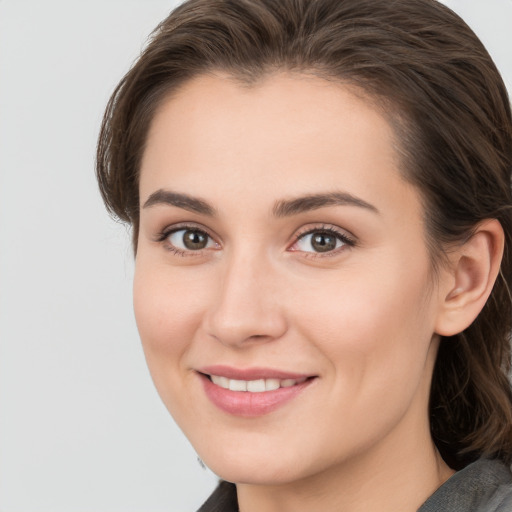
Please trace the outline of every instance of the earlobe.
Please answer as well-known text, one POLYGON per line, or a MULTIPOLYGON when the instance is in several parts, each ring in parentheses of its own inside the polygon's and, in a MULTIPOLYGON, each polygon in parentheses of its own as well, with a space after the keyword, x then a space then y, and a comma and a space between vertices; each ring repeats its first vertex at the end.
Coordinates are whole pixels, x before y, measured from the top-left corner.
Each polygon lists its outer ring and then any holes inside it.
POLYGON ((504 246, 504 234, 501 224, 495 219, 490 219, 480 223, 471 238, 458 248, 450 257, 452 264, 451 270, 444 280, 444 285, 440 282, 441 306, 437 320, 436 333, 445 336, 452 336, 461 332, 473 322, 484 306, 491 292, 499 272, 504 246))

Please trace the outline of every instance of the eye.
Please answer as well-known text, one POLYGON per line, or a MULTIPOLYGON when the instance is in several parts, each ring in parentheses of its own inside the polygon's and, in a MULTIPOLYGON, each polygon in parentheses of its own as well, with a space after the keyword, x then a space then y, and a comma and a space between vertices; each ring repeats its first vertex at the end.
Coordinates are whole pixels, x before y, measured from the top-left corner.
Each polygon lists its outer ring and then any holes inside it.
POLYGON ((331 228, 322 228, 311 230, 298 236, 296 241, 291 248, 292 251, 299 251, 309 253, 320 253, 318 254, 334 252, 347 245, 351 246, 355 245, 354 241, 352 240, 346 235, 331 228))
POLYGON ((166 235, 165 239, 173 248, 179 252, 198 251, 209 248, 215 247, 217 245, 207 233, 197 228, 183 228, 174 230, 166 235))

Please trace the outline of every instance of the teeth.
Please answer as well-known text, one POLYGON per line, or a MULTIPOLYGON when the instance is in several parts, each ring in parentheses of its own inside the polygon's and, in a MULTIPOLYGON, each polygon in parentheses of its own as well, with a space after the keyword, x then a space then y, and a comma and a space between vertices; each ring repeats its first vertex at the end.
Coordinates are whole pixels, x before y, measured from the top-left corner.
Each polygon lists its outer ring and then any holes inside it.
POLYGON ((229 389, 229 381, 230 380, 225 377, 212 375, 211 378, 214 384, 226 389, 229 389))
POLYGON ((280 385, 280 381, 277 379, 266 379, 265 381, 265 385, 267 390, 274 390, 279 389, 280 385))
POLYGON ((248 381, 247 382, 247 391, 254 392, 262 392, 266 391, 266 384, 264 379, 258 379, 260 380, 248 381))
POLYGON ((210 375, 212 382, 220 387, 234 391, 247 391, 256 393, 275 390, 284 387, 290 387, 303 382, 307 379, 306 378, 296 379, 285 379, 281 380, 272 378, 266 379, 261 379, 249 381, 230 379, 222 376, 210 375))
POLYGON ((237 380, 229 380, 229 389, 233 391, 247 391, 247 381, 237 380))

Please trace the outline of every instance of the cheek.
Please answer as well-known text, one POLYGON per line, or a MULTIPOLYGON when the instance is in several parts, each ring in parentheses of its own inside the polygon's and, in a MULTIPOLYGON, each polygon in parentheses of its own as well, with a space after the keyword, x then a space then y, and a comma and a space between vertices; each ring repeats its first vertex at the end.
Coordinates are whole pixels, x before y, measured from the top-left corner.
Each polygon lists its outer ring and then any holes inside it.
POLYGON ((304 337, 313 341, 329 361, 339 382, 343 383, 341 392, 349 388, 352 393, 378 388, 384 384, 400 386, 406 380, 413 385, 422 373, 433 332, 433 313, 429 306, 426 275, 429 262, 423 262, 415 266, 375 266, 375 271, 369 270, 372 266, 365 266, 365 273, 352 269, 318 288, 309 288, 307 294, 300 294, 299 290, 295 291, 296 309, 301 311, 299 324, 304 337))
POLYGON ((350 273, 320 290, 310 290, 308 294, 297 299, 297 310, 301 310, 300 328, 302 336, 314 343, 330 368, 325 373, 328 392, 326 409, 334 420, 318 426, 324 437, 332 439, 337 438, 347 451, 375 442, 392 429, 411 407, 412 403, 418 403, 421 409, 428 400, 429 371, 426 371, 432 336, 429 314, 425 306, 425 283, 411 274, 402 280, 399 272, 376 280, 376 276, 350 273))
POLYGON ((204 295, 209 292, 204 285, 204 278, 198 278, 193 273, 181 270, 177 271, 164 263, 144 258, 144 254, 138 254, 135 268, 133 298, 135 316, 148 368, 155 386, 163 402, 178 424, 186 425, 192 415, 192 426, 194 421, 190 406, 193 402, 189 392, 194 389, 194 376, 190 369, 188 358, 203 317, 204 305, 208 298, 204 295))
POLYGON ((149 368, 157 385, 158 372, 163 372, 166 365, 180 366, 184 364, 183 356, 188 348, 200 322, 202 317, 205 290, 191 273, 174 275, 171 269, 161 264, 148 264, 141 257, 136 263, 133 292, 135 317, 149 368))

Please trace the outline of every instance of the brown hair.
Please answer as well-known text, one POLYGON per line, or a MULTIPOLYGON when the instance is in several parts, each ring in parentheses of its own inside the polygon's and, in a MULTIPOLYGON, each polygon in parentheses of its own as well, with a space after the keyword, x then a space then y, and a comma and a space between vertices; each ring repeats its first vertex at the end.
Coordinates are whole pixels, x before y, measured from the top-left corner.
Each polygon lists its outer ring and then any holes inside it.
POLYGON ((466 241, 477 224, 487 218, 498 218, 505 232, 505 250, 500 273, 489 300, 475 322, 459 335, 442 339, 433 378, 430 406, 432 436, 447 463, 457 469, 485 454, 512 463, 512 395, 509 381, 512 310, 512 208, 511 185, 512 155, 512 126, 510 106, 505 86, 490 56, 470 28, 448 8, 432 0, 188 0, 157 27, 140 58, 116 88, 107 107, 98 144, 97 171, 101 192, 108 209, 121 219, 132 224, 136 250, 139 218, 138 173, 149 125, 162 99, 190 78, 211 71, 224 71, 250 85, 270 72, 282 70, 312 73, 330 80, 337 80, 357 87, 384 109, 396 132, 402 156, 404 177, 417 187, 424 201, 427 239, 435 268, 449 244, 466 241))

